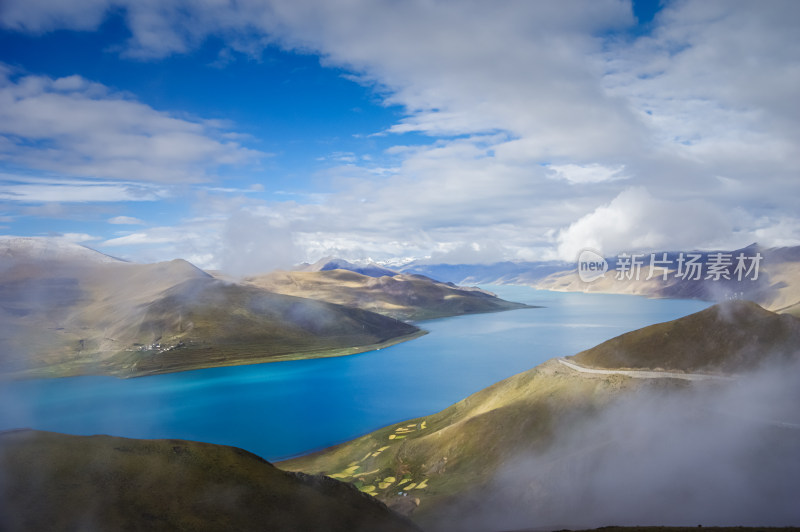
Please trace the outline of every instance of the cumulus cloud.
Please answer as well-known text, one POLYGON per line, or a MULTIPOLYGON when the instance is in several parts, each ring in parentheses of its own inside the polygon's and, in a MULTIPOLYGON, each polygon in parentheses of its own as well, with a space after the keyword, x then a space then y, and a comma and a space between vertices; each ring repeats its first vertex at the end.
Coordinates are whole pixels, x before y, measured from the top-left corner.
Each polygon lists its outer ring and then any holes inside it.
POLYGON ((108 219, 109 224, 122 225, 143 225, 146 223, 140 219, 134 217, 126 216, 116 216, 108 219))
MULTIPOLYGON (((758 239, 765 244, 800 244, 795 202, 800 193, 799 116, 794 95, 800 82, 799 4, 790 0, 771 2, 769 8, 743 1, 670 2, 655 16, 650 33, 638 36, 627 32, 635 24, 630 4, 622 0, 550 3, 542 2, 391 2, 360 0, 332 3, 309 0, 213 2, 98 0, 73 7, 50 0, 7 0, 0 8, 0 25, 27 32, 96 28, 111 9, 123 14, 132 34, 122 53, 152 59, 193 50, 209 36, 219 37, 226 48, 257 56, 268 45, 319 55, 324 65, 346 69, 354 81, 372 86, 385 104, 402 106, 405 115, 383 133, 389 137, 415 131, 433 138, 427 146, 388 149, 381 162, 333 152, 328 160, 346 163, 327 172, 330 193, 318 202, 272 205, 306 254, 334 252, 348 256, 441 255, 480 248, 479 259, 572 258, 579 248, 596 247, 611 251, 634 247, 694 248, 715 244, 738 246, 758 239)), ((37 162, 33 148, 0 138, 0 149, 22 163, 111 178, 187 181, 206 179, 216 165, 239 162, 258 155, 223 137, 205 122, 177 119, 75 77, 53 80, 36 77, 7 78, 3 91, 15 91, 34 101, 76 101, 93 115, 100 104, 141 114, 142 127, 156 130, 150 141, 116 123, 107 132, 116 147, 103 156, 85 148, 100 141, 77 126, 59 136, 60 122, 46 138, 61 149, 37 162), (72 160, 71 153, 89 154, 89 163, 72 160), (117 153, 124 145, 136 153, 117 153)), ((50 131, 52 124, 34 114, 30 127, 50 131)))
MULTIPOLYGON (((76 75, 57 79, 37 75, 15 76, 0 69, 0 155, 6 162, 25 167, 81 177, 163 183, 188 183, 205 181, 214 176, 215 169, 221 166, 249 163, 264 155, 232 141, 222 139, 222 133, 214 122, 176 118, 76 75)), ((20 193, 24 196, 35 196, 35 191, 24 189, 9 194, 20 193)))
POLYGON ((84 233, 64 233, 52 236, 57 236, 66 241, 75 243, 90 242, 100 240, 99 237, 84 233))
POLYGON ((690 250, 700 246, 708 246, 721 234, 732 234, 736 221, 734 213, 723 212, 712 204, 703 200, 671 201, 655 198, 642 188, 630 188, 623 191, 609 203, 601 206, 573 223, 558 234, 558 254, 564 260, 575 260, 582 249, 596 249, 608 256, 625 251, 648 250, 690 250))
POLYGON ((588 165, 571 164, 553 165, 548 165, 552 177, 556 179, 562 179, 572 184, 579 184, 598 183, 625 179, 628 177, 623 173, 625 165, 614 168, 609 168, 596 163, 588 165))

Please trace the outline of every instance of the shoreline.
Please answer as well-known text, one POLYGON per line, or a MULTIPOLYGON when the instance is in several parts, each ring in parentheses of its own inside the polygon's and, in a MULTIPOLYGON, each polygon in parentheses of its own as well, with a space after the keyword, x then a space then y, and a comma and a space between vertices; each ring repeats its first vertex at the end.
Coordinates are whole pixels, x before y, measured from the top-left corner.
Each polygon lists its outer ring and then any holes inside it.
POLYGON ((429 333, 425 330, 421 329, 413 333, 396 337, 377 343, 358 346, 322 349, 314 351, 304 351, 248 357, 231 355, 227 358, 190 363, 183 366, 175 366, 161 369, 136 371, 133 367, 115 367, 103 366, 103 362, 87 364, 82 368, 78 366, 65 370, 62 365, 38 368, 0 375, 0 382, 94 376, 114 377, 120 379, 137 378, 205 369, 250 365, 279 362, 328 358, 347 356, 374 351, 416 339, 429 333))
POLYGON ((330 358, 347 356, 374 351, 416 339, 429 333, 421 329, 413 333, 389 339, 378 343, 352 347, 324 349, 316 351, 307 351, 247 358, 230 359, 223 361, 198 364, 183 369, 159 371, 142 371, 138 373, 125 376, 109 373, 104 375, 125 379, 145 377, 149 376, 222 367, 229 367, 270 363, 330 358))

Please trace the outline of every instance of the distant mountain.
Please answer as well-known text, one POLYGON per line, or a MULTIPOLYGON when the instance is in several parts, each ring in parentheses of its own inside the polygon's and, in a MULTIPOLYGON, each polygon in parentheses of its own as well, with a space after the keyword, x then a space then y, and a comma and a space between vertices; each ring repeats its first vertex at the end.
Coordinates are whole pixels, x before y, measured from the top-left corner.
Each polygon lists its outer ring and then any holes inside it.
POLYGON ((425 275, 436 279, 462 284, 520 284, 546 290, 630 294, 652 297, 697 299, 717 302, 732 299, 752 300, 771 310, 800 315, 800 246, 779 248, 766 248, 756 243, 741 249, 733 250, 679 252, 657 252, 656 261, 666 261, 668 273, 667 280, 663 280, 663 271, 657 262, 652 275, 649 269, 651 257, 649 253, 643 254, 640 275, 622 276, 618 270, 625 270, 625 266, 619 263, 618 257, 605 257, 609 268, 604 277, 588 282, 580 280, 576 264, 557 261, 531 262, 503 262, 492 264, 428 264, 418 261, 404 265, 399 271, 425 275), (690 254, 697 257, 697 262, 706 267, 718 253, 729 256, 731 264, 720 269, 724 275, 707 278, 708 270, 703 270, 700 280, 675 276, 679 259, 683 255, 685 260, 690 254), (740 253, 749 258, 761 255, 757 280, 754 272, 738 281, 736 272, 736 258, 740 253))
POLYGON ((373 349, 422 334, 416 327, 384 316, 354 308, 272 293, 254 286, 223 282, 182 260, 144 265, 104 259, 102 255, 91 250, 55 247, 57 253, 39 252, 27 253, 27 242, 20 251, 12 245, 0 260, 0 374, 55 376, 83 374, 111 374, 121 376, 135 376, 207 367, 345 354, 373 349))
MULTIPOLYGON (((729 299, 741 299, 754 301, 771 310, 800 315, 800 246, 789 248, 765 248, 754 243, 745 248, 734 250, 690 252, 698 257, 697 262, 706 267, 698 280, 690 276, 679 278, 676 274, 680 252, 656 253, 656 261, 667 260, 667 280, 663 279, 663 270, 657 264, 650 279, 650 254, 645 254, 640 274, 628 277, 620 273, 621 268, 617 257, 607 257, 608 271, 603 278, 585 282, 580 279, 575 265, 550 275, 533 284, 536 288, 551 290, 632 294, 654 297, 699 299, 709 301, 723 301, 729 299), (735 271, 737 264, 736 258, 741 254, 747 258, 762 256, 757 270, 739 279, 735 271), (722 275, 709 277, 707 267, 719 253, 728 256, 730 264, 720 269, 722 275)), ((745 265, 752 266, 750 260, 745 265)), ((632 274, 629 268, 626 274, 632 274)))
POLYGON ((381 503, 346 484, 326 477, 284 472, 257 456, 238 448, 181 440, 142 440, 103 436, 73 436, 47 432, 21 430, 0 433, 0 529, 11 532, 37 530, 173 530, 218 531, 295 530, 343 532, 412 532, 420 529, 381 503))
POLYGON ((366 310, 403 320, 419 320, 466 314, 526 308, 527 305, 505 301, 486 291, 477 288, 459 287, 451 283, 441 283, 420 275, 399 274, 386 269, 389 275, 373 276, 342 268, 311 271, 275 272, 245 279, 246 283, 277 293, 314 299, 366 310))
POLYGON ((395 271, 385 268, 373 263, 369 263, 365 265, 358 265, 339 258, 326 257, 313 264, 309 264, 305 263, 295 268, 295 271, 314 272, 336 270, 345 270, 371 277, 393 276, 397 274, 395 271))
POLYGON ((572 265, 558 261, 534 262, 501 262, 490 264, 432 264, 416 261, 407 264, 400 268, 400 272, 424 275, 445 282, 451 282, 458 284, 530 284, 538 281, 553 273, 565 270, 572 265))
POLYGON ((396 423, 352 441, 306 456, 281 463, 282 468, 324 474, 345 480, 392 506, 409 513, 425 530, 493 530, 587 528, 613 524, 642 525, 797 524, 800 513, 793 501, 798 487, 800 420, 796 407, 800 394, 796 384, 800 374, 800 318, 769 312, 750 302, 728 302, 678 320, 628 333, 571 358, 570 366, 555 359, 495 384, 434 415, 396 423), (766 491, 772 493, 769 499, 759 496, 766 491))

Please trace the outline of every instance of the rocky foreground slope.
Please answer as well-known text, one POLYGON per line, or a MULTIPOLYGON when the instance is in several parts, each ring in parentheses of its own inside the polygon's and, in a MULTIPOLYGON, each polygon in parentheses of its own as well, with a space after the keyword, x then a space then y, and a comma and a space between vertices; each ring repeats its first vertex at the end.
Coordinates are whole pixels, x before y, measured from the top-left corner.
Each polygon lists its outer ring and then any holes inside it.
POLYGON ((154 531, 177 530, 209 531, 232 530, 238 531, 293 530, 352 532, 412 532, 418 528, 377 501, 346 484, 329 478, 282 471, 257 456, 237 448, 182 440, 141 440, 103 436, 72 436, 55 433, 24 430, 0 433, 0 529, 7 531, 56 530, 154 531))

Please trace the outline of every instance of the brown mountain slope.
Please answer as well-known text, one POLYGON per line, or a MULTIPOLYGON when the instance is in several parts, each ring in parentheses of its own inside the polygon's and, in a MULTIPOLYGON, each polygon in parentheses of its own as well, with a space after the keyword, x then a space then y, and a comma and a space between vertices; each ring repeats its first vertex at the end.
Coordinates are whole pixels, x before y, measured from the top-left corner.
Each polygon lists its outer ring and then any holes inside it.
POLYGON ((420 320, 466 314, 526 308, 527 305, 505 301, 486 291, 476 288, 459 287, 448 283, 441 283, 420 275, 397 274, 374 277, 343 269, 317 271, 281 271, 246 279, 247 283, 278 293, 315 299, 371 311, 402 320, 420 320))
POLYGON ((398 532, 418 530, 414 525, 390 511, 383 505, 346 484, 331 479, 281 471, 257 456, 237 448, 180 440, 141 440, 103 436, 84 437, 26 430, 0 433, 0 529, 10 531, 47 530, 189 530, 202 531, 235 530, 239 531, 288 530, 398 532))
POLYGON ((83 374, 107 374, 133 376, 206 367, 355 353, 421 335, 416 327, 381 315, 323 302, 277 294, 256 287, 222 282, 182 260, 146 265, 86 260, 84 247, 77 258, 60 248, 57 255, 26 257, 23 250, 0 260, 0 374, 23 376, 59 376, 83 374))
POLYGON ((416 327, 378 314, 298 297, 286 296, 253 287, 227 284, 214 280, 207 281, 191 280, 180 284, 163 293, 160 298, 150 304, 134 328, 128 328, 130 339, 150 339, 149 344, 137 349, 120 352, 108 360, 109 366, 139 374, 175 371, 192 367, 203 367, 347 354, 388 345, 395 341, 409 339, 421 333, 416 327), (159 348, 151 342, 159 342, 159 348))

